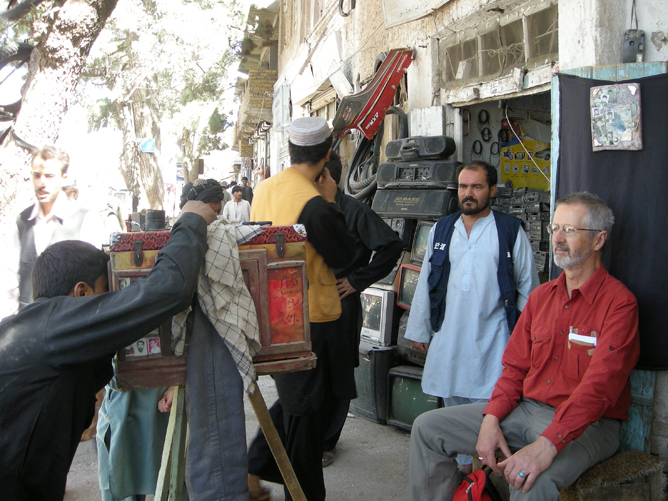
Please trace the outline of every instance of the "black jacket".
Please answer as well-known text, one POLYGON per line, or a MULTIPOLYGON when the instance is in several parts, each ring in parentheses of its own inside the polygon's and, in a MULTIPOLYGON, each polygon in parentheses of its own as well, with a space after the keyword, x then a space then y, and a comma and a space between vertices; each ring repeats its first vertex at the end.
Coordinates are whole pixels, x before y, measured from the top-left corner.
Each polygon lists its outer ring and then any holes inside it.
POLYGON ((156 328, 171 316, 189 306, 196 286, 197 275, 206 251, 206 221, 196 214, 184 214, 173 228, 170 240, 160 253, 154 268, 146 278, 120 291, 77 298, 62 296, 50 299, 40 299, 0 323, 0 500, 63 500, 67 474, 82 433, 89 425, 93 417, 95 394, 111 379, 111 355, 156 328))

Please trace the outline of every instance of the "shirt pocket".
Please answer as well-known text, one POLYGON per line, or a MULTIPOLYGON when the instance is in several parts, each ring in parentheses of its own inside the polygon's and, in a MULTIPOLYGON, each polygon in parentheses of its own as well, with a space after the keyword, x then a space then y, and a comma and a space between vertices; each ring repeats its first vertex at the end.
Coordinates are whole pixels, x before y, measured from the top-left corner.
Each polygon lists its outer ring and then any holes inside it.
POLYGON ((531 338, 532 345, 531 348, 531 364, 535 369, 539 369, 549 360, 551 352, 551 344, 553 333, 546 329, 534 329, 531 338))
MULTIPOLYGON (((581 381, 590 364, 595 348, 593 344, 584 343, 576 341, 567 340, 564 351, 564 375, 568 378, 574 380, 581 381)), ((580 334, 588 336, 591 335, 592 329, 587 326, 581 326, 577 329, 580 334)))

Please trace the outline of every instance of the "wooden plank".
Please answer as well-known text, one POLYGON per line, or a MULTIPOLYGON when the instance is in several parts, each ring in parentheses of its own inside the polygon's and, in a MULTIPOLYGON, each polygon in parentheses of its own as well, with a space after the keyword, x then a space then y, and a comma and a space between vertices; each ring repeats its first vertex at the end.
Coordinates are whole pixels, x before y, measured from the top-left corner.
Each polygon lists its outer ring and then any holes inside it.
POLYGON ((254 365, 257 375, 269 375, 286 372, 293 372, 312 369, 316 364, 316 357, 312 352, 309 356, 289 359, 285 359, 255 363, 254 365))
POLYGON ((291 496, 294 501, 306 501, 306 498, 297 479, 291 464, 267 408, 259 387, 255 384, 255 390, 248 396, 261 428, 278 466, 285 483, 291 496))
POLYGON ((586 67, 576 68, 560 71, 560 73, 577 77, 590 79, 593 78, 593 67, 589 66, 586 67))
POLYGON ((159 472, 154 499, 157 501, 166 501, 169 493, 169 481, 168 472, 171 471, 171 454, 173 438, 177 420, 176 415, 180 409, 177 397, 180 392, 178 386, 175 391, 173 404, 170 413, 165 439, 159 472))
POLYGON ((185 408, 185 388, 181 387, 177 387, 174 394, 174 402, 177 406, 176 419, 172 447, 169 489, 168 501, 181 501, 183 488, 185 480, 186 452, 187 422, 185 408))
POLYGON ((181 501, 182 493, 185 477, 185 448, 187 432, 187 426, 185 412, 185 388, 177 386, 174 392, 173 401, 168 424, 154 499, 158 501, 181 501))

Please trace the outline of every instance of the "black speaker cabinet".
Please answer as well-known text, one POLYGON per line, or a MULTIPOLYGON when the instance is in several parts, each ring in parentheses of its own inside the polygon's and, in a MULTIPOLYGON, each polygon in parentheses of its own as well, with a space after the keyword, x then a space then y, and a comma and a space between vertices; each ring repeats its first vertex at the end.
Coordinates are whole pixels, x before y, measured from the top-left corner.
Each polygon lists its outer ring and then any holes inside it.
POLYGON ((420 161, 416 162, 391 162, 381 163, 378 170, 377 179, 378 189, 417 188, 442 188, 457 189, 457 184, 456 173, 457 169, 461 163, 456 161, 420 161))
POLYGON ((386 146, 386 158, 393 160, 400 160, 407 161, 421 159, 444 159, 454 154, 456 150, 456 146, 454 141, 451 137, 443 136, 430 136, 426 137, 420 136, 415 136, 388 142, 386 146))
POLYGON ((438 218, 456 212, 458 204, 456 191, 444 189, 426 190, 399 189, 395 190, 376 190, 371 208, 383 218, 415 218, 419 219, 432 218, 438 218))
POLYGON ((414 420, 424 412, 443 407, 441 398, 424 394, 421 387, 423 367, 405 366, 393 367, 388 373, 388 388, 387 423, 405 430, 411 430, 414 420))
POLYGON ((351 401, 350 410, 354 413, 381 424, 386 424, 387 414, 387 401, 388 397, 387 384, 389 370, 395 365, 394 352, 393 348, 377 346, 361 341, 359 351, 359 367, 355 368, 355 379, 358 397, 351 401))

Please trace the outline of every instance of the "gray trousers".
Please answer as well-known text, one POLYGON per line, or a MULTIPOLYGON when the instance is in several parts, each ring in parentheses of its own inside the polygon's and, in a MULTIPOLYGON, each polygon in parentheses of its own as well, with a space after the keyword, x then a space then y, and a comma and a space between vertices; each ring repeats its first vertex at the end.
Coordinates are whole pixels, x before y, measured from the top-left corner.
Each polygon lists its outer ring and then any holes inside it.
MULTIPOLYGON (((421 415, 414 422, 411 435, 409 475, 410 501, 450 501, 457 487, 457 453, 476 455, 475 449, 486 403, 478 403, 434 410, 421 415)), ((570 485, 587 469, 613 455, 619 447, 620 422, 612 419, 602 419, 589 426, 579 438, 573 441, 556 456, 550 467, 539 475, 529 492, 525 494, 511 487, 511 500, 555 501, 560 499, 560 491, 570 485)), ((537 401, 525 399, 499 425, 510 449, 514 451, 534 442, 553 420, 555 408, 537 401)))

